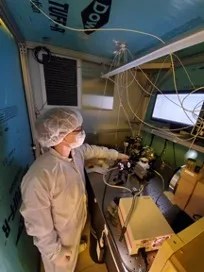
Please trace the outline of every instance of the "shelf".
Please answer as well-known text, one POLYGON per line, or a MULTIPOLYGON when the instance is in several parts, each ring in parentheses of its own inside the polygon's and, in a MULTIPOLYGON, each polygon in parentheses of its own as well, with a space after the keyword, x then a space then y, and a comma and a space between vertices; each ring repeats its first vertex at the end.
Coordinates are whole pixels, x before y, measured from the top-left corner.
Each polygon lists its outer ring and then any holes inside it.
POLYGON ((150 128, 145 126, 145 127, 142 128, 142 130, 148 133, 158 136, 162 138, 173 142, 177 144, 179 144, 185 146, 189 148, 191 147, 192 149, 202 153, 204 153, 204 147, 199 145, 195 144, 192 145, 191 141, 188 140, 184 138, 178 138, 183 136, 175 134, 174 134, 167 131, 163 131, 155 129, 150 128))

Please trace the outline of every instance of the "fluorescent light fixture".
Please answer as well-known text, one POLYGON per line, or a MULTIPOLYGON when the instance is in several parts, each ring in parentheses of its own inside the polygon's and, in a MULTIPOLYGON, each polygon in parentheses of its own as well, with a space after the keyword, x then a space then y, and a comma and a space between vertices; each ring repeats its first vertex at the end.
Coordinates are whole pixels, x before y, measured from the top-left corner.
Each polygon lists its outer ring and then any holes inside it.
POLYGON ((154 60, 167 55, 188 47, 204 42, 204 30, 197 32, 177 41, 174 42, 150 53, 140 58, 130 62, 108 73, 103 75, 102 78, 108 78, 110 77, 118 74, 143 64, 154 60))
POLYGON ((112 110, 113 108, 113 97, 109 96, 93 95, 92 94, 90 95, 87 94, 82 96, 82 102, 83 106, 93 108, 104 109, 108 110, 112 110))

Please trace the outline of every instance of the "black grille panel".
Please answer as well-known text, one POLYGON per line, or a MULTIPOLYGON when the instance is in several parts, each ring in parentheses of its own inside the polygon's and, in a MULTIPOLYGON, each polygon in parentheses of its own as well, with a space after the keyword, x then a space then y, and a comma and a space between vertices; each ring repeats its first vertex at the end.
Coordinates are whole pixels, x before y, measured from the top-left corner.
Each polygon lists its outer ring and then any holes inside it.
POLYGON ((78 106, 77 101, 78 101, 77 92, 77 61, 72 59, 62 58, 63 57, 52 56, 50 62, 46 62, 48 59, 47 55, 43 54, 43 61, 47 63, 44 66, 44 73, 46 90, 47 100, 48 105, 71 106, 78 106))

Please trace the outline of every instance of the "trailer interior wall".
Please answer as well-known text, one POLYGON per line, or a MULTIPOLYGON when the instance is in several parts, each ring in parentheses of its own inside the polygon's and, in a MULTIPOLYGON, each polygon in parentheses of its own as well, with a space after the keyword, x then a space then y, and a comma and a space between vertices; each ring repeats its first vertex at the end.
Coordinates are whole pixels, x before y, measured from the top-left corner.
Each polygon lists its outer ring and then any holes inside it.
POLYGON ((23 221, 20 215, 19 210, 21 203, 20 184, 21 180, 27 169, 34 159, 32 148, 32 143, 29 123, 22 79, 18 48, 13 37, 5 26, 1 20, 0 23, 0 87, 0 175, 0 271, 19 272, 38 272, 39 256, 36 248, 33 246, 32 239, 26 235, 23 221))
MULTIPOLYGON (((128 71, 125 76, 127 80, 125 83, 132 82, 128 89, 121 88, 120 78, 111 78, 117 83, 113 85, 113 108, 108 110, 91 107, 83 104, 84 99, 83 99, 86 94, 86 90, 84 88, 84 84, 85 79, 83 75, 86 73, 87 61, 82 60, 81 63, 82 71, 81 98, 82 104, 80 110, 84 118, 84 125, 87 135, 87 140, 91 143, 102 145, 113 146, 119 145, 121 146, 126 136, 130 136, 133 134, 137 134, 138 128, 129 124, 129 121, 133 119, 134 117, 133 111, 136 111, 138 115, 142 117, 144 110, 143 105, 144 99, 144 95, 136 82, 132 80, 132 76, 128 71), (122 99, 122 105, 124 106, 125 112, 121 106, 120 100, 122 99), (132 110, 128 107, 131 106, 132 110), (119 122, 117 121, 119 116, 119 122)), ((34 100, 36 109, 41 109, 43 104, 42 95, 42 87, 39 64, 33 57, 33 52, 30 50, 29 59, 29 69, 34 100)), ((138 72, 138 78, 143 85, 146 84, 144 76, 138 72)), ((97 95, 98 93, 97 85, 93 89, 92 96, 97 95)), ((104 103, 106 96, 101 95, 101 106, 104 103)), ((103 78, 104 89, 107 81, 103 78)), ((103 64, 101 64, 101 72, 103 72, 103 64)), ((91 66, 95 66, 93 62, 91 66)), ((43 109, 46 110, 46 105, 43 109)))

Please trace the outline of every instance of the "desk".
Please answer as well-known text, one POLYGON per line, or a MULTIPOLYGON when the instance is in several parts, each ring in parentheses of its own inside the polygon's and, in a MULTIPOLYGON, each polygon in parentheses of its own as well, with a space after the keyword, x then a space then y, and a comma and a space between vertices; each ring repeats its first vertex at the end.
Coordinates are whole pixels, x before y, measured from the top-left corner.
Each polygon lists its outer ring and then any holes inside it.
MULTIPOLYGON (((105 261, 109 272, 124 272, 128 271, 125 266, 129 267, 129 271, 135 271, 146 272, 146 267, 144 261, 141 255, 135 256, 129 256, 124 238, 120 243, 119 239, 121 232, 120 222, 116 227, 112 225, 110 220, 107 218, 106 213, 104 214, 102 205, 103 197, 103 193, 105 189, 105 185, 103 182, 102 175, 97 173, 88 173, 89 184, 88 188, 89 198, 89 209, 91 216, 91 224, 93 228, 96 232, 98 239, 103 231, 105 223, 108 227, 108 234, 105 241, 106 245, 105 261), (117 249, 115 246, 116 243, 117 249), (122 257, 123 263, 121 260, 122 257)), ((106 187, 106 193, 104 201, 104 210, 105 212, 111 201, 116 197, 127 197, 131 194, 125 190, 121 189, 117 189, 106 187)), ((135 179, 129 179, 131 180, 124 185, 129 188, 135 187, 139 188, 139 182, 135 179)), ((148 262, 151 264, 156 253, 157 252, 148 253, 148 262)), ((155 199, 160 193, 162 188, 153 188, 156 190, 156 194, 155 199)), ((143 194, 149 194, 149 190, 145 190, 143 194)))

